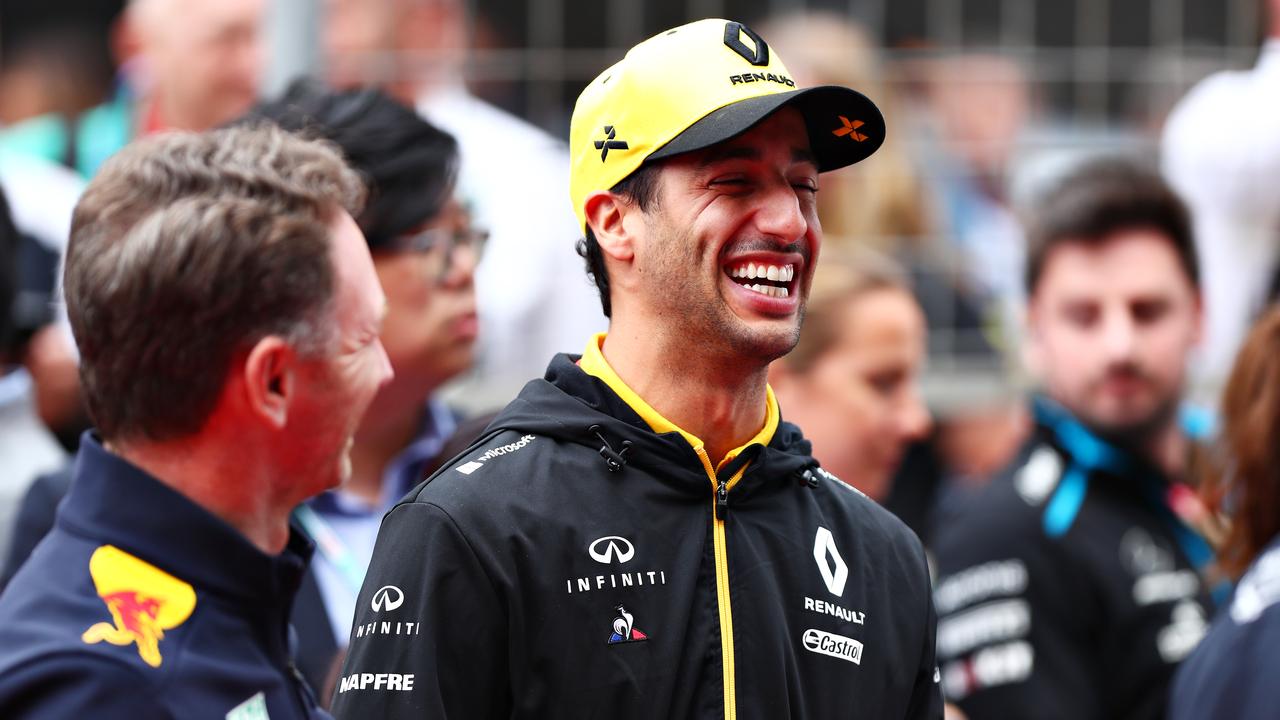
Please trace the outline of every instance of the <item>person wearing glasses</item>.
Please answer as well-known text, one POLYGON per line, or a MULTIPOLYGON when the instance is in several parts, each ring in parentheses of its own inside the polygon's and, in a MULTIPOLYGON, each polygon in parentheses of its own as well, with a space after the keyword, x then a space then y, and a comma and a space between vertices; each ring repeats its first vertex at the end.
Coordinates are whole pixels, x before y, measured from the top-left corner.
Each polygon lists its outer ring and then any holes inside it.
POLYGON ((467 207, 454 195, 458 158, 456 141, 380 89, 333 90, 311 79, 295 82, 280 99, 258 105, 243 121, 270 121, 288 130, 333 142, 368 185, 370 200, 357 222, 366 237, 388 305, 381 338, 395 374, 374 399, 353 439, 351 479, 342 486, 300 506, 295 516, 319 546, 312 573, 320 591, 334 644, 322 633, 299 626, 299 659, 328 671, 336 648, 347 645, 356 601, 383 514, 424 477, 457 427, 459 417, 434 396, 438 387, 471 367, 478 326, 473 273, 487 234, 472 227, 467 207))

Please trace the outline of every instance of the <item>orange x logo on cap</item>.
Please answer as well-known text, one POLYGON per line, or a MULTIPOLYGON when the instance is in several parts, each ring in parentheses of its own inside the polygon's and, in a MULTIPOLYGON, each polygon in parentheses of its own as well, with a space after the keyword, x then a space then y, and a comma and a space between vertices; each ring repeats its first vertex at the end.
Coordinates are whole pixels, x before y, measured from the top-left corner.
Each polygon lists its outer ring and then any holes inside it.
POLYGON ((863 121, 859 120, 851 121, 843 115, 838 116, 842 123, 842 126, 832 130, 832 134, 838 137, 846 136, 847 135, 857 142, 861 142, 869 138, 867 135, 857 132, 857 129, 864 125, 863 121))

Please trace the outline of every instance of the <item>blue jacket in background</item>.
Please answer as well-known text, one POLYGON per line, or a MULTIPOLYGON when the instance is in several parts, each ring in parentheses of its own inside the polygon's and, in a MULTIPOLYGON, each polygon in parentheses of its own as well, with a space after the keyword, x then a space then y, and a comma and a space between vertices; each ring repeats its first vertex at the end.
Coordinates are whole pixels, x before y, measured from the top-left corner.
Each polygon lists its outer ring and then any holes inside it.
POLYGON ((211 718, 235 720, 327 718, 289 659, 289 610, 311 553, 312 545, 295 531, 282 555, 268 557, 228 524, 121 458, 105 450, 96 438, 86 433, 76 463, 76 479, 51 531, 0 598, 0 716, 8 720, 81 718, 135 720, 155 718, 211 718))
POLYGON ((1248 570, 1236 588, 1230 605, 1217 615, 1207 636, 1180 668, 1175 678, 1169 706, 1171 720, 1222 718, 1234 720, 1268 720, 1280 714, 1280 684, 1276 683, 1277 669, 1280 665, 1280 539, 1273 541, 1248 570))

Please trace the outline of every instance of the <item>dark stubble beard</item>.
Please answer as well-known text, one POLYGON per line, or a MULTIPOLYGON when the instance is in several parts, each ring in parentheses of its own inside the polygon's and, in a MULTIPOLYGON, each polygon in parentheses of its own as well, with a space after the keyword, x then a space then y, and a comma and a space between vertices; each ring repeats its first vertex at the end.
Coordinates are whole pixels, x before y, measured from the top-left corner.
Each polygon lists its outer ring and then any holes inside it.
MULTIPOLYGON (((795 323, 785 330, 767 332, 752 327, 733 312, 720 292, 720 269, 714 278, 705 278, 701 265, 689 250, 695 244, 688 231, 677 231, 664 222, 657 229, 648 267, 655 297, 654 304, 670 322, 665 327, 676 335, 669 340, 683 343, 689 352, 696 352, 704 356, 711 353, 740 362, 756 362, 763 366, 790 352, 796 346, 805 311, 805 299, 802 298, 795 323), (690 278, 691 265, 695 274, 690 278)), ((766 240, 740 242, 738 247, 743 250, 761 249, 778 250, 779 246, 766 240)))
POLYGON ((1181 393, 1176 389, 1160 399, 1154 408, 1145 416, 1129 422, 1121 423, 1108 423, 1085 412, 1072 411, 1092 432, 1115 445, 1134 452, 1142 453, 1148 445, 1176 419, 1181 397, 1181 393))

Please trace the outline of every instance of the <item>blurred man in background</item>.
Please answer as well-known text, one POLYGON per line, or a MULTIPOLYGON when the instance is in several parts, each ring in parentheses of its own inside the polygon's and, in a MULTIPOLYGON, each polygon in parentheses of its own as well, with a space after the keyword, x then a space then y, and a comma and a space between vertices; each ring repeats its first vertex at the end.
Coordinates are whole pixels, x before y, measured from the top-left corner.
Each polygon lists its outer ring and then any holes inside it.
POLYGON ((1192 443, 1178 422, 1189 354, 1201 336, 1199 274, 1188 214, 1182 203, 1155 173, 1125 160, 1103 158, 1075 168, 1047 190, 1029 218, 1027 354, 1044 392, 1033 400, 1036 430, 1013 466, 953 516, 940 520, 933 548, 937 559, 938 648, 946 693, 972 718, 1163 718, 1168 685, 1176 667, 1204 634, 1213 605, 1201 573, 1213 559, 1209 544, 1195 530, 1185 482, 1192 443))
POLYGON ((567 149, 562 141, 472 95, 462 82, 470 37, 465 3, 460 0, 328 0, 324 36, 329 77, 338 86, 366 83, 381 84, 458 140, 460 156, 459 193, 466 200, 477 224, 490 230, 489 251, 475 273, 481 331, 476 380, 456 397, 473 409, 490 409, 504 405, 529 378, 542 376, 546 357, 579 348, 582 338, 606 328, 592 286, 581 276, 581 260, 573 253, 573 240, 581 234, 563 200, 569 169, 567 149))
POLYGON ((181 133, 134 145, 105 166, 77 206, 64 274, 68 311, 80 351, 84 394, 97 431, 84 436, 71 492, 61 506, 56 526, 0 599, 0 714, 8 718, 86 717, 90 718, 188 717, 194 708, 217 717, 323 718, 289 658, 289 608, 313 547, 288 523, 298 502, 347 480, 351 471, 350 449, 361 413, 392 373, 378 336, 385 303, 366 245, 350 214, 358 212, 364 187, 334 151, 273 129, 235 129, 199 135, 181 133))
POLYGON ((0 5, 0 96, 6 100, 0 107, 0 150, 19 149, 53 163, 73 165, 74 149, 71 142, 79 115, 109 97, 116 69, 116 60, 112 45, 113 30, 126 3, 122 0, 7 0, 0 5))
POLYGON ((68 113, 60 120, 41 113, 0 131, 0 148, 64 164, 90 179, 101 163, 135 137, 164 129, 205 130, 229 121, 245 112, 257 97, 263 71, 264 55, 262 33, 266 0, 128 0, 122 15, 98 23, 109 26, 110 46, 121 75, 114 96, 80 114, 68 113))

